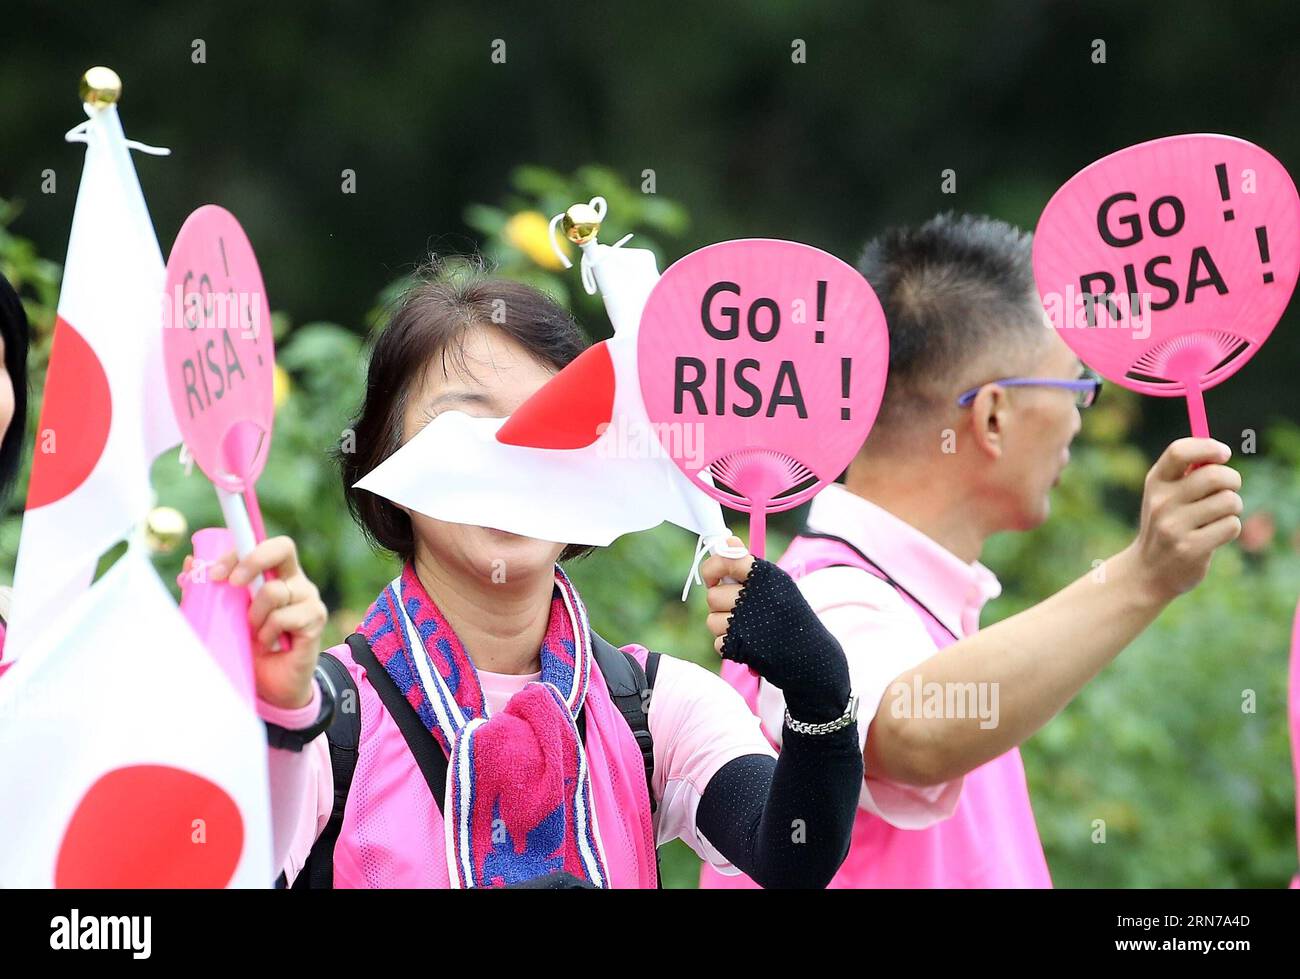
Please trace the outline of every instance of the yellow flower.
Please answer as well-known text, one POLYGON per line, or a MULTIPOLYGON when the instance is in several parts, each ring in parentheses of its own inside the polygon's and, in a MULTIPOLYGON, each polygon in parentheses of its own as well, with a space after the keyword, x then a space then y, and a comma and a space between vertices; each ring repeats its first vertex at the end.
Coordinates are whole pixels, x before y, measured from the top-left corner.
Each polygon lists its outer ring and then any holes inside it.
MULTIPOLYGON (((529 257, 536 265, 549 270, 561 270, 563 266, 552 247, 547 218, 538 211, 523 211, 512 216, 505 225, 503 234, 506 241, 529 257)), ((563 244, 564 251, 568 254, 568 244, 563 244)))
POLYGON ((273 372, 273 405, 277 410, 287 398, 290 392, 291 384, 289 374, 277 363, 273 372))

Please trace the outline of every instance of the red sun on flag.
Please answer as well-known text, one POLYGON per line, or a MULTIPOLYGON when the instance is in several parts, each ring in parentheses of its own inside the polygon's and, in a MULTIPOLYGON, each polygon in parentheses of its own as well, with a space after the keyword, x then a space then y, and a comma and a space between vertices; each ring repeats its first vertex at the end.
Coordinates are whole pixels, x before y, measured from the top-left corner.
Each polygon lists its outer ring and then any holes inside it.
POLYGON ((612 422, 616 382, 614 367, 606 343, 602 342, 587 349, 515 411, 497 433, 498 440, 506 444, 547 449, 576 449, 591 445, 600 437, 601 427, 612 422))
POLYGON ((106 444, 112 421, 112 400, 108 381, 95 351, 69 322, 59 316, 55 329, 27 501, 27 509, 31 510, 62 499, 80 486, 95 468, 106 444), (42 451, 47 433, 56 440, 54 448, 42 451))
POLYGON ((225 791, 209 780, 181 769, 161 765, 133 765, 112 770, 96 780, 79 803, 64 833, 56 864, 55 887, 64 888, 223 888, 232 880, 244 846, 244 825, 237 805, 225 791))

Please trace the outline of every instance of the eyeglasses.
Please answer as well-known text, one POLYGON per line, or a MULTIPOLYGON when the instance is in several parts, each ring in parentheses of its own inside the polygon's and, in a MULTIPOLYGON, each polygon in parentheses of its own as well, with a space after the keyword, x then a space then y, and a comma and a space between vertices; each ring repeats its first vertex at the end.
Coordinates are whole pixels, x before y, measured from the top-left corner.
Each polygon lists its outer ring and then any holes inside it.
POLYGON ((1075 405, 1081 409, 1088 408, 1096 402, 1103 384, 1101 377, 1090 371, 1086 371, 1084 376, 1075 380, 1044 378, 1007 378, 985 383, 962 393, 957 400, 958 407, 969 407, 981 389, 991 383, 1013 387, 1050 387, 1066 389, 1075 392, 1075 405))

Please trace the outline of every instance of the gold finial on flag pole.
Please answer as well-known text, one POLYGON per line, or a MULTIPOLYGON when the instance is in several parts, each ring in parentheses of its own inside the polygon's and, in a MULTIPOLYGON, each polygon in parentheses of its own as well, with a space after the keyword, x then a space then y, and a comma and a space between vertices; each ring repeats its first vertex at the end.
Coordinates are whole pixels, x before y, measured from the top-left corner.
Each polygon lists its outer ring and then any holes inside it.
POLYGON ((564 214, 562 224, 563 230, 567 239, 576 245, 584 245, 590 242, 597 234, 601 225, 601 216, 592 205, 584 203, 575 203, 564 214))
POLYGON ((79 89, 81 100, 88 108, 101 109, 118 102, 121 96, 122 84, 120 77, 110 68, 103 66, 95 66, 87 70, 80 79, 79 89))
POLYGON ((145 526, 145 538, 151 552, 165 554, 170 553, 184 541, 188 528, 187 522, 183 514, 171 507, 162 506, 154 508, 149 514, 145 526))

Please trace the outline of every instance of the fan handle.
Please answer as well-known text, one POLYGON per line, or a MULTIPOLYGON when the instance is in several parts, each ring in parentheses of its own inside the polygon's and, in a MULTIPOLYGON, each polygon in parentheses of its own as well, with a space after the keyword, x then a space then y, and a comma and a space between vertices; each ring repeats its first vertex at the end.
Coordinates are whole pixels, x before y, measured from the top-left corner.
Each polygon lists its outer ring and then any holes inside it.
POLYGON ((1187 379, 1184 383, 1189 419, 1193 437, 1202 438, 1210 438, 1210 433, 1202 389, 1197 379, 1187 379))

